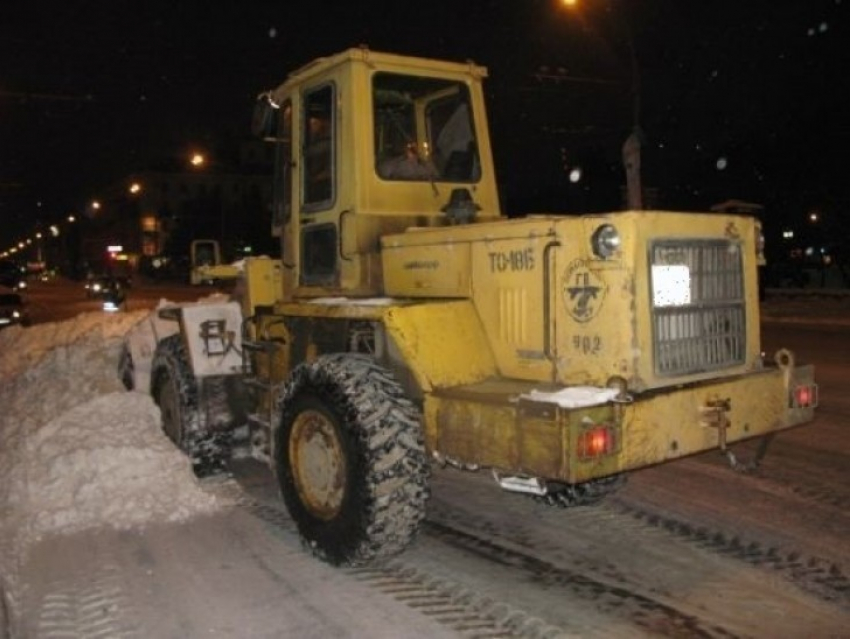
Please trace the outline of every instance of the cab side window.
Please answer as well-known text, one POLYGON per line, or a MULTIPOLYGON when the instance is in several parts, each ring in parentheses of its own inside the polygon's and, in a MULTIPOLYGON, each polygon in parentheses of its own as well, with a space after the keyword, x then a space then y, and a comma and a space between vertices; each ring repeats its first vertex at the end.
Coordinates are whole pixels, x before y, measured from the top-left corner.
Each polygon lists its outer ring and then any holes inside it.
POLYGON ((278 123, 278 128, 276 146, 276 165, 277 169, 274 175, 273 190, 274 188, 273 235, 280 236, 284 225, 288 222, 291 216, 292 172, 292 105, 290 100, 286 100, 280 107, 280 119, 278 123))
POLYGON ((303 159, 303 174, 302 195, 303 211, 308 212, 326 209, 332 205, 334 197, 334 182, 335 150, 334 146, 335 122, 333 110, 334 100, 334 85, 325 85, 304 94, 304 116, 302 121, 303 159))

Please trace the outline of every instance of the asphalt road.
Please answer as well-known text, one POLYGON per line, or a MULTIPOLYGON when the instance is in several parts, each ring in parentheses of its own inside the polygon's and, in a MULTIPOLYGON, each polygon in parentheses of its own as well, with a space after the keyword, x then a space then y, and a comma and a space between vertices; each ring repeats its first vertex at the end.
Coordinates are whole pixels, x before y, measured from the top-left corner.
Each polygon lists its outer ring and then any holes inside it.
MULTIPOLYGON (((45 282, 33 280, 24 294, 31 320, 33 324, 69 319, 81 313, 103 311, 102 299, 88 297, 83 281, 74 281, 60 278, 45 282)), ((154 309, 161 299, 177 302, 193 301, 205 296, 216 293, 228 293, 232 285, 212 286, 208 285, 194 286, 182 283, 149 281, 137 278, 127 291, 126 310, 154 309)))
MULTIPOLYGON (((432 498, 421 538, 397 560, 365 569, 333 569, 309 556, 278 496, 273 476, 264 465, 247 459, 233 463, 231 477, 207 488, 234 497, 235 508, 218 516, 148 530, 141 534, 102 533, 52 539, 39 548, 24 570, 28 637, 97 636, 358 637, 843 637, 850 626, 850 445, 850 397, 845 390, 850 364, 850 327, 845 304, 808 297, 797 301, 768 301, 763 307, 763 347, 768 354, 783 346, 794 350, 799 362, 815 364, 821 402, 814 421, 776 436, 757 474, 735 473, 717 451, 633 472, 626 487, 597 507, 564 511, 500 490, 486 472, 469 473, 435 467, 432 498)), ((100 308, 79 286, 56 282, 35 284, 29 294, 36 321, 56 320, 100 308)), ((191 301, 212 291, 184 286, 141 285, 130 291, 130 308, 153 307, 160 298, 191 301)), ((734 448, 741 458, 753 454, 752 444, 734 448)))

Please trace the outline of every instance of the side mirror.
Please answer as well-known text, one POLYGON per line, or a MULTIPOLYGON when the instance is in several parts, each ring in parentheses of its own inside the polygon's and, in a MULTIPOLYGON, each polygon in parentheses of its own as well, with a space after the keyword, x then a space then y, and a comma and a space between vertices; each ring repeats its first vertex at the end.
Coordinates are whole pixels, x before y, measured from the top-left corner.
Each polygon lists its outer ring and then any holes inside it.
POLYGON ((258 95, 258 100, 254 107, 251 126, 252 133, 257 137, 264 140, 276 140, 277 116, 278 105, 274 103, 269 92, 258 95))

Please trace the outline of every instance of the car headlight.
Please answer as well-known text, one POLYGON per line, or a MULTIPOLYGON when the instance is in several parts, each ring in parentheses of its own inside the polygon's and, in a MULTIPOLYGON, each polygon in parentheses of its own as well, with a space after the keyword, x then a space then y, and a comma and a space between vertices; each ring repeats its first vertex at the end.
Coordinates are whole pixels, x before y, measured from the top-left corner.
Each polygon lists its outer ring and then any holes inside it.
POLYGON ((591 246, 594 254, 601 258, 606 259, 612 256, 620 249, 621 243, 621 238, 616 228, 610 224, 604 224, 596 229, 593 234, 591 240, 591 246))

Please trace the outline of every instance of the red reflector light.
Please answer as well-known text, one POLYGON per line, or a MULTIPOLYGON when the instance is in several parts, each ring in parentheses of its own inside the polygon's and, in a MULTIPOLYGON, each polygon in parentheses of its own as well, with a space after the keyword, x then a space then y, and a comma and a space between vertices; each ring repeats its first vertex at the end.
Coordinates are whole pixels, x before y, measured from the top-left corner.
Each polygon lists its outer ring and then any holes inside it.
POLYGON ((581 459, 589 459, 612 453, 616 450, 616 442, 615 431, 611 426, 605 425, 595 425, 580 432, 577 443, 577 456, 581 459))
POLYGON ((818 389, 817 385, 812 384, 810 385, 799 385, 795 387, 792 392, 792 406, 800 408, 812 408, 817 406, 818 402, 818 389))

